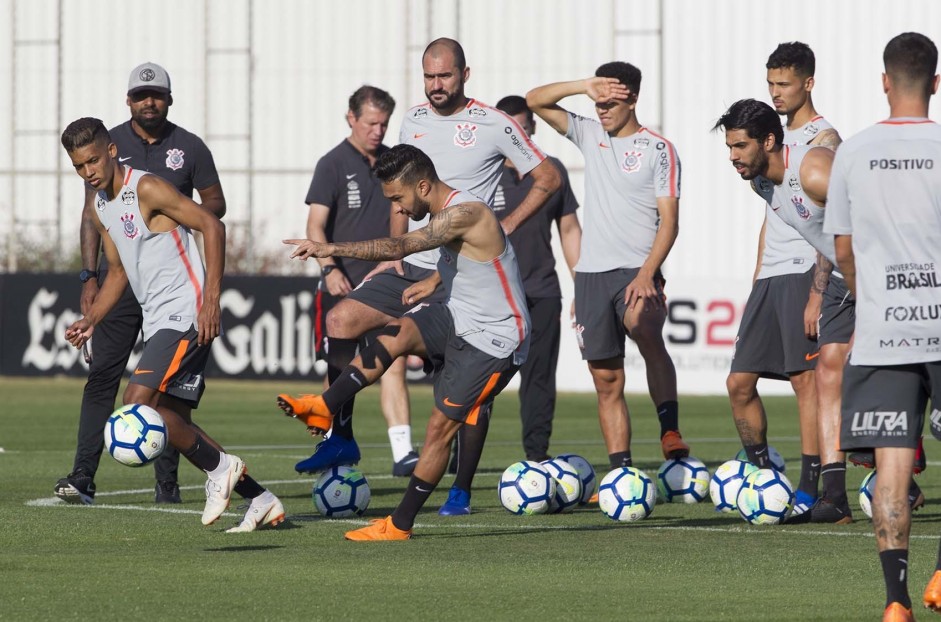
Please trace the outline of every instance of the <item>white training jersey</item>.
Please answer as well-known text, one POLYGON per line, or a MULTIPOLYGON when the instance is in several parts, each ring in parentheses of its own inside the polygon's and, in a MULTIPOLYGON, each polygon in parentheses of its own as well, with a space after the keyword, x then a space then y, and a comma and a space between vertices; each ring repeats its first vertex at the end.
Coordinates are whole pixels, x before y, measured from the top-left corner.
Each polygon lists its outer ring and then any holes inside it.
POLYGON ((836 155, 830 180, 825 230, 830 235, 851 235, 856 268, 856 325, 851 360, 856 365, 894 365, 941 361, 941 126, 925 118, 893 118, 870 127, 842 144, 836 155))
MULTIPOLYGON (((444 246, 440 246, 437 268, 448 297, 447 304, 453 318, 456 334, 478 349, 496 358, 503 359, 512 355, 514 364, 521 365, 526 359, 529 347, 530 321, 522 282, 513 246, 500 229, 506 249, 497 257, 487 262, 475 261, 444 246)), ((467 192, 455 190, 448 198, 446 206, 481 201, 467 192)))
POLYGON ((148 173, 127 167, 122 188, 112 200, 108 200, 105 191, 98 191, 96 201, 96 214, 116 247, 131 287, 142 308, 144 341, 148 340, 156 332, 162 329, 185 331, 196 324, 197 315, 201 306, 205 272, 190 230, 181 225, 168 232, 152 232, 148 230, 140 210, 137 188, 139 180, 148 173))
MULTIPOLYGON (((774 216, 772 208, 767 204, 766 209, 765 242, 758 279, 789 274, 801 274, 810 269, 816 262, 816 251, 797 231, 783 220, 774 216)), ((803 125, 790 130, 784 127, 784 145, 806 145, 816 138, 821 131, 834 128, 824 117, 818 115, 803 125)))
MULTIPOLYGON (((412 108, 406 113, 400 132, 399 142, 420 148, 432 161, 440 180, 452 187, 467 191, 483 200, 488 206, 492 205, 501 177, 505 160, 509 159, 523 176, 527 174, 547 157, 530 139, 518 123, 500 110, 471 99, 464 108, 448 116, 440 116, 428 102, 412 108)), ((404 261, 426 269, 435 269, 438 255, 431 250, 407 256, 404 261)), ((425 226, 428 220, 409 221, 409 232, 425 226)))
POLYGON ((815 250, 820 252, 830 261, 836 264, 833 236, 824 234, 823 230, 824 208, 817 205, 806 195, 801 184, 800 167, 805 155, 816 146, 790 146, 784 145, 783 152, 785 169, 782 183, 778 187, 768 178, 758 175, 751 183, 753 190, 765 199, 775 215, 796 230, 815 250))
POLYGON ((586 273, 598 273, 620 268, 639 268, 647 259, 659 226, 658 197, 680 197, 680 162, 674 146, 663 137, 644 127, 628 137, 612 137, 602 127, 600 122, 569 112, 566 137, 579 147, 585 159, 585 196, 583 212, 581 253, 575 271, 586 273))

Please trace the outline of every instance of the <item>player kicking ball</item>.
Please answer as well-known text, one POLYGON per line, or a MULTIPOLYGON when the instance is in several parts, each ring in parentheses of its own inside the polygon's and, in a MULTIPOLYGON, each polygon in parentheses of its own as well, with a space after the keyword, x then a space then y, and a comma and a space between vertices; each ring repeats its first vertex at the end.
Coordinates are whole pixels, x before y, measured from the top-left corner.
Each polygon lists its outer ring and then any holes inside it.
MULTIPOLYGON (((419 304, 401 318, 389 322, 374 342, 359 354, 322 396, 278 396, 278 404, 286 414, 303 421, 314 435, 330 429, 334 414, 361 389, 377 381, 394 360, 405 353, 422 356, 434 367, 434 407, 427 427, 424 448, 402 500, 390 516, 374 521, 367 527, 345 533, 347 539, 357 541, 410 539, 415 517, 442 478, 450 455, 451 441, 462 425, 475 425, 482 410, 500 393, 526 358, 529 344, 530 320, 515 254, 492 210, 475 196, 455 189, 440 181, 429 157, 412 145, 398 145, 379 157, 374 171, 395 211, 417 221, 432 215, 427 226, 399 237, 358 242, 324 243, 298 239, 284 241, 297 247, 290 257, 302 259, 338 256, 369 260, 396 260, 415 252, 439 248, 438 275, 446 293, 446 303, 419 304)), ((421 281, 405 291, 402 299, 423 300, 434 290, 437 282, 421 281)))

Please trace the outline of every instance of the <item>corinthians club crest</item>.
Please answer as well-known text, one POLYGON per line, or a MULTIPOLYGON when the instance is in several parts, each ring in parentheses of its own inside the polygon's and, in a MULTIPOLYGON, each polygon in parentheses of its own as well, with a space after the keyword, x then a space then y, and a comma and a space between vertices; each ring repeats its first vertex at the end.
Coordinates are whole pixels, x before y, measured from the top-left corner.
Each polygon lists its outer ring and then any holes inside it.
POLYGON ((125 212, 121 219, 125 236, 130 239, 135 239, 140 234, 140 230, 134 221, 134 215, 128 212, 125 212))
POLYGON ((179 149, 171 149, 167 151, 166 167, 172 170, 178 170, 184 166, 184 151, 179 149))
POLYGON ((641 166, 641 160, 643 156, 643 152, 631 150, 633 151, 625 152, 622 164, 623 170, 628 173, 633 173, 639 170, 641 166))
POLYGON ((456 133, 454 139, 455 146, 456 145, 463 148, 473 147, 476 143, 476 134, 477 126, 470 123, 456 124, 456 133))

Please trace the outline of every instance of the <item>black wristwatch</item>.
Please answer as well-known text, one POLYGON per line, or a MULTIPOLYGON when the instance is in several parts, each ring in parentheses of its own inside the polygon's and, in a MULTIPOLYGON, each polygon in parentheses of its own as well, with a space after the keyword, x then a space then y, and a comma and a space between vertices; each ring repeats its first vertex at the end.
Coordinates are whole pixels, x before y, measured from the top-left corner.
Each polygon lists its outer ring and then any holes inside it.
POLYGON ((88 281, 93 278, 97 280, 98 276, 98 272, 93 270, 84 269, 79 273, 79 278, 82 283, 86 283, 88 281))
POLYGON ((333 270, 337 268, 337 265, 333 264, 328 265, 324 266, 321 269, 322 276, 325 277, 329 275, 333 270))

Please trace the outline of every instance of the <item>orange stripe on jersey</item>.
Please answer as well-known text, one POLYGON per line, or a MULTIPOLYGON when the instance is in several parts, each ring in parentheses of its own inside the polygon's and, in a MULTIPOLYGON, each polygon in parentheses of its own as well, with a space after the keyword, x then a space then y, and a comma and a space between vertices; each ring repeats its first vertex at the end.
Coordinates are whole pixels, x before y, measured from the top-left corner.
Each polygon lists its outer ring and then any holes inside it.
POLYGON ((188 275, 189 279, 195 290, 197 306, 197 312, 201 309, 202 301, 202 290, 182 243, 182 239, 178 229, 173 229, 171 233, 176 244, 180 259, 183 263, 188 275))
POLYGON ((133 170, 129 165, 123 182, 123 186, 128 184, 130 180, 131 174, 133 170))
POLYGON ((510 306, 516 322, 520 344, 525 340, 525 332, 521 314, 516 302, 513 298, 506 274, 499 258, 495 258, 493 264, 496 271, 508 303, 510 306))
POLYGON ((189 345, 189 340, 183 339, 179 344, 167 371, 159 386, 158 391, 165 392, 170 379, 174 376, 179 369, 180 365, 189 345))
POLYGON ((809 121, 810 123, 823 119, 822 115, 817 115, 809 121))
POLYGON ((318 288, 315 297, 314 328, 314 345, 316 353, 320 353, 323 348, 323 328, 322 323, 323 319, 323 291, 318 288))
POLYGON ((670 188, 670 196, 675 197, 678 195, 678 185, 677 180, 678 168, 677 163, 678 159, 675 149, 670 141, 665 138, 665 137, 654 132, 643 126, 640 131, 645 131, 649 133, 653 136, 663 141, 667 147, 667 154, 671 165, 670 188))
POLYGON ((450 206, 450 203, 456 195, 457 195, 461 192, 458 190, 453 190, 449 195, 446 200, 443 207, 446 208, 450 206))
POLYGON ((887 120, 879 122, 879 124, 897 125, 916 124, 932 124, 935 122, 929 119, 917 121, 899 121, 887 120))
POLYGON ((784 148, 784 158, 785 168, 787 169, 789 165, 789 157, 790 151, 789 146, 785 145, 784 148))
POLYGON ((475 401, 474 405, 470 411, 469 411, 464 423, 470 425, 474 425, 478 422, 480 407, 489 396, 490 395, 502 374, 498 372, 491 375, 481 393, 475 401))

